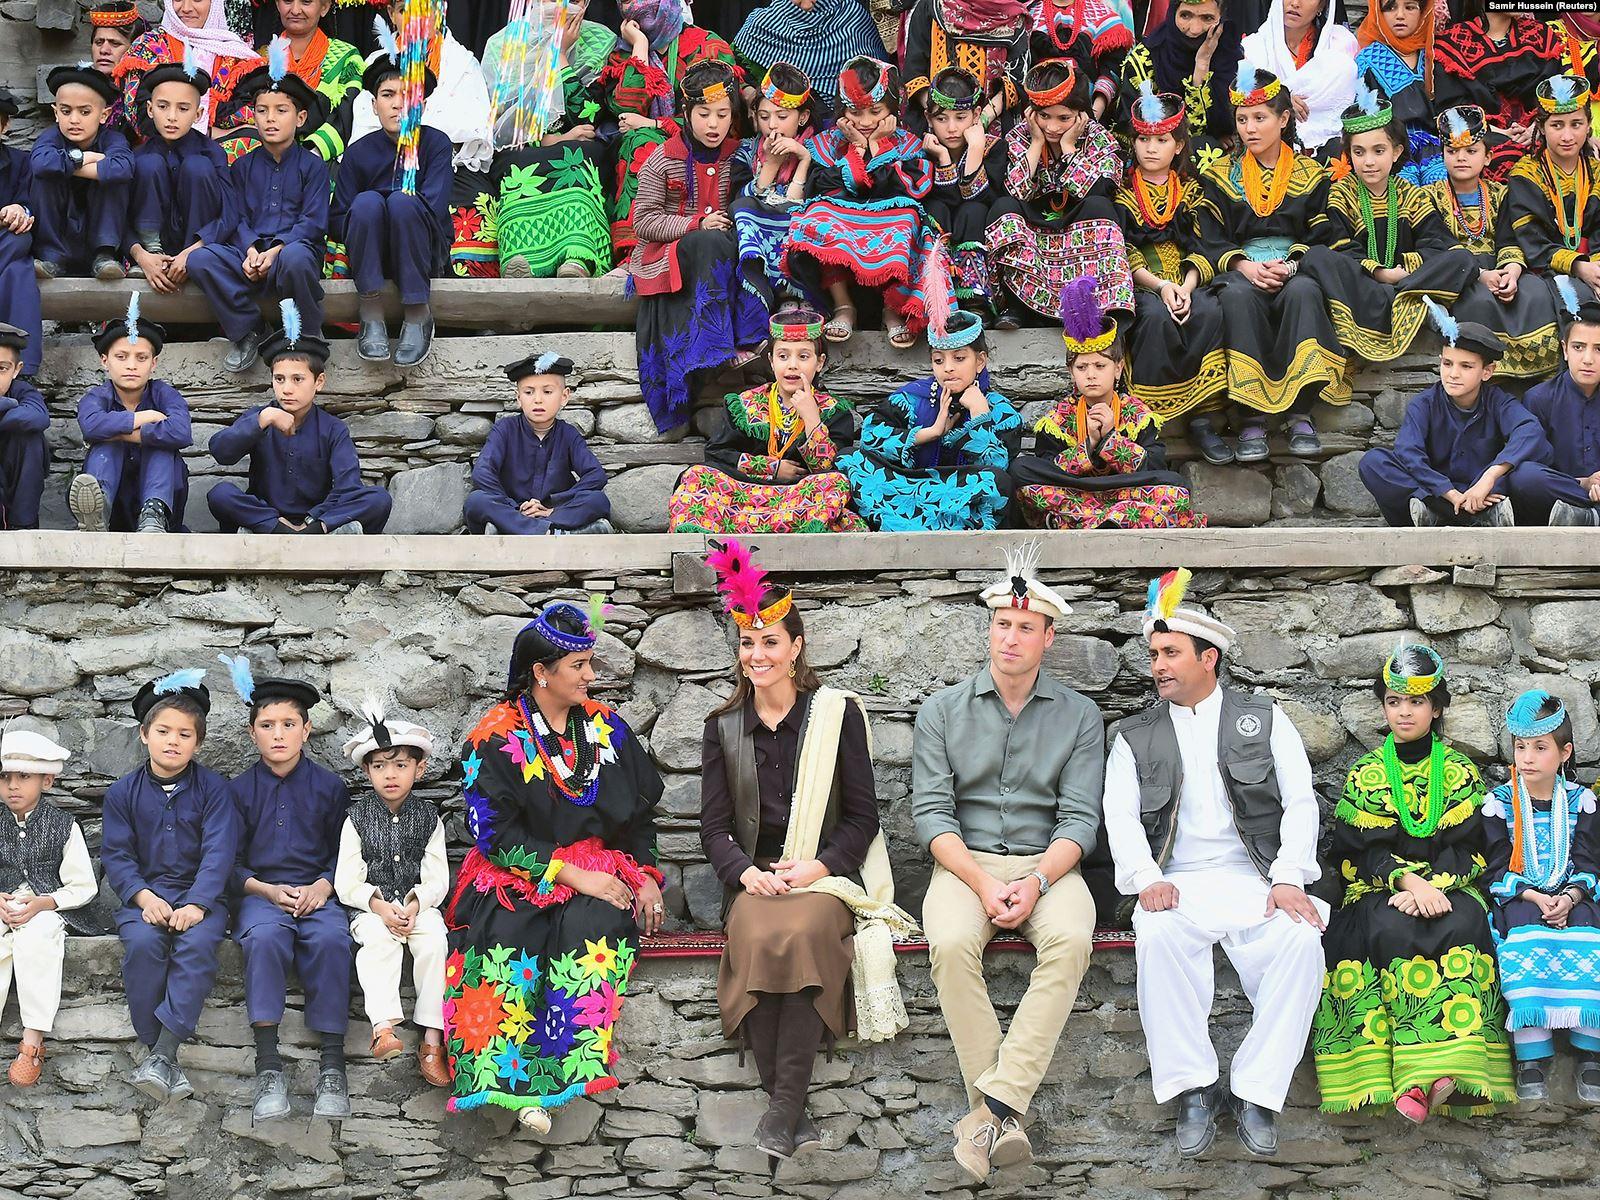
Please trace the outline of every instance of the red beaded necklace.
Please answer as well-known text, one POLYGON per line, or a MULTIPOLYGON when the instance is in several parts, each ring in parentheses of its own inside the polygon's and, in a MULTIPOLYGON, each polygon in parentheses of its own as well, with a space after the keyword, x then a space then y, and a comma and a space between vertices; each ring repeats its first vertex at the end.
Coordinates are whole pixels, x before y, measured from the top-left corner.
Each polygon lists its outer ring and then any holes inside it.
POLYGON ((1153 191, 1152 186, 1145 181, 1142 171, 1135 169, 1132 180, 1132 189, 1140 215, 1148 226, 1159 229, 1170 223, 1177 212, 1183 191, 1182 182, 1176 172, 1170 172, 1164 184, 1156 185, 1159 191, 1153 191))

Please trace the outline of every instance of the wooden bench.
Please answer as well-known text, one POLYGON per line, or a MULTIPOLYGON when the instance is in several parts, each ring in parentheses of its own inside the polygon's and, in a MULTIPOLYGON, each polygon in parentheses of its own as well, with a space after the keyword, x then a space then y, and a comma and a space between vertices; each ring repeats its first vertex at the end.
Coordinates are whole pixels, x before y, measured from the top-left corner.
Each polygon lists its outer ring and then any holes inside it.
MULTIPOLYGON (((625 295, 622 278, 574 279, 467 279, 451 277, 433 280, 432 305, 437 325, 495 332, 521 332, 553 328, 594 327, 633 328, 636 301, 625 295)), ((130 294, 139 293, 141 315, 158 323, 211 325, 216 321, 209 303, 196 286, 187 284, 172 294, 159 293, 141 278, 106 283, 94 279, 63 278, 39 282, 44 319, 66 323, 92 323, 116 319, 126 312, 130 294)), ((326 318, 329 324, 347 324, 357 321, 358 295, 352 280, 324 281, 326 318)), ((384 290, 389 320, 400 319, 399 295, 390 287, 384 290)))
MULTIPOLYGON (((640 957, 665 959, 686 958, 720 958, 725 944, 725 935, 717 930, 660 934, 641 938, 640 957)), ((1133 949, 1135 936, 1131 930, 1100 928, 1094 931, 1092 950, 1097 951, 1113 950, 1124 951, 1133 949)), ((1024 938, 1003 934, 992 939, 986 948, 991 952, 1032 953, 1034 949, 1024 938)), ((926 939, 896 942, 896 952, 902 955, 924 955, 929 951, 926 939)))

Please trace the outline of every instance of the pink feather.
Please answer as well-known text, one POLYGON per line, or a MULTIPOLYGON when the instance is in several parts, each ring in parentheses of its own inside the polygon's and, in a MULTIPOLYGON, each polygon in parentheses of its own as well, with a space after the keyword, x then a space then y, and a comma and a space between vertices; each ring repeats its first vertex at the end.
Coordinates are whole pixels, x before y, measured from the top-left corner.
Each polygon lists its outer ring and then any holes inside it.
POLYGON ((954 307, 951 291, 952 265, 945 237, 935 239, 934 251, 928 258, 924 267, 921 284, 929 329, 935 336, 942 337, 946 334, 948 321, 954 307))
POLYGON ((1086 342, 1098 336, 1104 328, 1104 317, 1095 295, 1098 280, 1092 275, 1085 275, 1070 280, 1062 289, 1060 300, 1060 316, 1065 333, 1076 342, 1086 342))
POLYGON ((749 549, 737 540, 729 538, 707 555, 706 564, 717 574, 717 586, 724 598, 724 608, 731 613, 737 611, 749 616, 756 616, 761 611, 761 602, 766 590, 767 573, 755 564, 749 549))

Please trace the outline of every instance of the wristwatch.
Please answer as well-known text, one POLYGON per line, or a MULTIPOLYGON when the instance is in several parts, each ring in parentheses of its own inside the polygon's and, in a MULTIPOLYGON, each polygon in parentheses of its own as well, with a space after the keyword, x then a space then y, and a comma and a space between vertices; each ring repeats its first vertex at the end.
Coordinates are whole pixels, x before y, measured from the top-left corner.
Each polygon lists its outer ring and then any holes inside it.
POLYGON ((85 156, 84 151, 76 146, 67 151, 68 158, 75 168, 79 168, 83 165, 85 156))
POLYGON ((1051 888, 1051 884, 1047 876, 1041 870, 1035 869, 1029 872, 1038 882, 1041 897, 1047 893, 1051 888))

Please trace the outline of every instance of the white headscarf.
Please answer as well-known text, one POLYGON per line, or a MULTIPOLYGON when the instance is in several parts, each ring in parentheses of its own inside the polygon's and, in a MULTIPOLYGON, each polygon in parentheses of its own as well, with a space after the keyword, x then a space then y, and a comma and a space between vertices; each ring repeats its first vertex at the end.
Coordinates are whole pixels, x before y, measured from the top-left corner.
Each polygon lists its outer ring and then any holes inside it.
POLYGON ((1341 114, 1354 101, 1356 77, 1355 57, 1359 48, 1353 33, 1330 17, 1321 28, 1313 55, 1304 67, 1296 67, 1294 51, 1285 40, 1283 0, 1273 0, 1265 24, 1242 40, 1243 60, 1278 77, 1292 94, 1306 101, 1310 111, 1306 120, 1296 122, 1300 146, 1310 151, 1341 135, 1341 114))
MULTIPOLYGON (((250 60, 258 57, 255 50, 230 29, 227 23, 224 0, 212 0, 204 26, 196 28, 184 24, 177 15, 171 0, 166 0, 161 25, 163 31, 177 39, 190 49, 195 65, 214 77, 216 60, 220 57, 250 60)), ((204 99, 196 126, 204 132, 210 129, 210 96, 204 99)))

